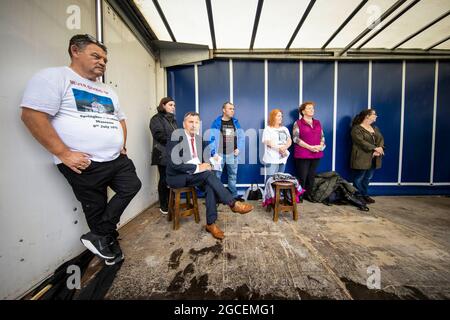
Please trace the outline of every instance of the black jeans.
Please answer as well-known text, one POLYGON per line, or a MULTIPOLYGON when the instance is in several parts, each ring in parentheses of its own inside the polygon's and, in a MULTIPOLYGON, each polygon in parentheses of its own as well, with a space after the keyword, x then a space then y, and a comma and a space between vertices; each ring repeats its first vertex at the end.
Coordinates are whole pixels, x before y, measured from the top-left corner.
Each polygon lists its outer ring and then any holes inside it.
POLYGON ((170 190, 167 184, 166 179, 166 166, 158 165, 159 177, 158 187, 158 191, 160 206, 161 210, 167 212, 168 210, 169 192, 170 190))
POLYGON ((204 189, 206 194, 205 196, 206 208, 206 216, 207 224, 211 224, 215 222, 217 218, 217 210, 216 203, 222 203, 228 205, 232 205, 235 201, 231 193, 226 189, 213 171, 206 171, 200 173, 189 175, 186 182, 186 186, 195 186, 200 187, 204 189))
POLYGON ((314 186, 314 181, 316 173, 316 169, 321 159, 300 159, 296 158, 295 163, 298 181, 305 190, 305 196, 310 194, 314 186))
POLYGON ((58 165, 58 169, 65 177, 71 186, 76 197, 81 203, 90 230, 95 234, 104 236, 108 235, 117 236, 116 228, 122 214, 127 206, 140 189, 142 184, 137 176, 134 164, 127 156, 121 154, 117 159, 107 162, 96 162, 92 161, 89 167, 80 174, 76 173, 62 163, 58 165), (108 185, 116 194, 107 202, 107 189, 108 185))

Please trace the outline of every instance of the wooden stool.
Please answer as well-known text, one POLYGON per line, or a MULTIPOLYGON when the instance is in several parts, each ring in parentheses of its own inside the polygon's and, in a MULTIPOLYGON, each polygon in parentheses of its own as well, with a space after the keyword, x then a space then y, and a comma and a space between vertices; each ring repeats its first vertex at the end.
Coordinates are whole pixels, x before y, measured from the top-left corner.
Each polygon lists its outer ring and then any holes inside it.
POLYGON ((197 195, 194 187, 185 187, 183 188, 170 188, 169 203, 168 221, 173 221, 173 229, 178 230, 180 226, 179 225, 180 216, 182 217, 186 217, 194 214, 195 222, 198 223, 200 221, 198 208, 197 195), (181 199, 181 194, 186 193, 186 203, 180 203, 181 199))
POLYGON ((273 217, 273 221, 277 223, 278 219, 279 213, 285 211, 293 211, 293 220, 298 221, 298 215, 296 203, 296 198, 295 187, 292 182, 285 182, 279 181, 281 182, 275 182, 272 184, 275 188, 275 200, 273 217), (291 206, 287 201, 287 192, 291 193, 292 202, 291 206), (285 194, 283 203, 281 203, 281 199, 280 194, 281 190, 285 194))

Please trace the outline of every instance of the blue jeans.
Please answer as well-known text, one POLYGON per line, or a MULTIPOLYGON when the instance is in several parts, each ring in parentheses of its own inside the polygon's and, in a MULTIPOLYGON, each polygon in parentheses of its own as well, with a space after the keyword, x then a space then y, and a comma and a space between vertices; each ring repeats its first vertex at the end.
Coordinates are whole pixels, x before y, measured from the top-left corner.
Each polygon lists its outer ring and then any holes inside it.
POLYGON ((211 224, 216 222, 217 216, 217 204, 222 203, 228 205, 232 205, 234 200, 231 194, 223 185, 220 181, 212 171, 205 171, 200 173, 194 174, 187 174, 186 182, 186 186, 197 186, 204 189, 205 193, 206 214, 206 218, 207 224, 211 224))
POLYGON ((235 199, 238 195, 236 185, 237 179, 238 161, 238 157, 233 154, 227 154, 229 155, 224 154, 226 155, 220 155, 222 158, 222 171, 216 171, 216 175, 219 179, 220 181, 223 171, 225 164, 227 168, 228 180, 228 188, 235 199))
POLYGON ((278 164, 265 164, 266 172, 266 181, 277 172, 281 172, 284 173, 286 165, 287 164, 280 163, 278 164))
POLYGON ((353 171, 354 175, 353 184, 356 189, 358 189, 359 193, 363 196, 368 196, 368 189, 369 183, 373 176, 375 169, 373 166, 371 169, 365 170, 358 170, 354 169, 353 171))

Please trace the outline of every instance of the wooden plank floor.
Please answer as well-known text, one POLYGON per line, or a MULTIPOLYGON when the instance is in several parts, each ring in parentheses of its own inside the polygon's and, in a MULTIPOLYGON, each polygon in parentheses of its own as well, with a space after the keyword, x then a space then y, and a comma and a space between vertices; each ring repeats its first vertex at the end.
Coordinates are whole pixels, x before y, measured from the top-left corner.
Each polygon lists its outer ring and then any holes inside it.
POLYGON ((151 208, 120 229, 121 243, 126 259, 106 297, 108 299, 450 299, 450 197, 375 197, 376 201, 367 213, 350 206, 328 206, 306 202, 299 205, 300 219, 294 222, 291 214, 284 213, 277 224, 272 221, 272 213, 264 211, 259 202, 254 202, 256 209, 245 216, 233 213, 225 206, 220 205, 218 224, 225 232, 225 240, 217 241, 204 231, 205 215, 204 199, 200 199, 201 223, 196 225, 192 217, 184 218, 178 231, 172 231, 172 225, 159 212, 159 208, 151 208), (368 289, 367 284, 370 273, 369 267, 380 268, 380 289, 368 289))

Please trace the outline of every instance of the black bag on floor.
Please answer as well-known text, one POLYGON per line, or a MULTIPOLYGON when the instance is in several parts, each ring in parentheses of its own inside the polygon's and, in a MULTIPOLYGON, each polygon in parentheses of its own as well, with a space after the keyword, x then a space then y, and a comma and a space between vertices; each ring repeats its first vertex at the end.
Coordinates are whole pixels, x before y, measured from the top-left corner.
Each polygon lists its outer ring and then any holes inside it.
POLYGON ((350 204, 363 211, 367 211, 369 210, 365 202, 356 196, 356 189, 336 172, 327 172, 316 175, 314 189, 313 187, 312 196, 313 200, 329 205, 335 204, 340 205, 350 204))
POLYGON ((251 185, 246 192, 244 198, 246 200, 259 200, 263 198, 263 194, 261 188, 257 185, 259 184, 251 184, 251 185))

